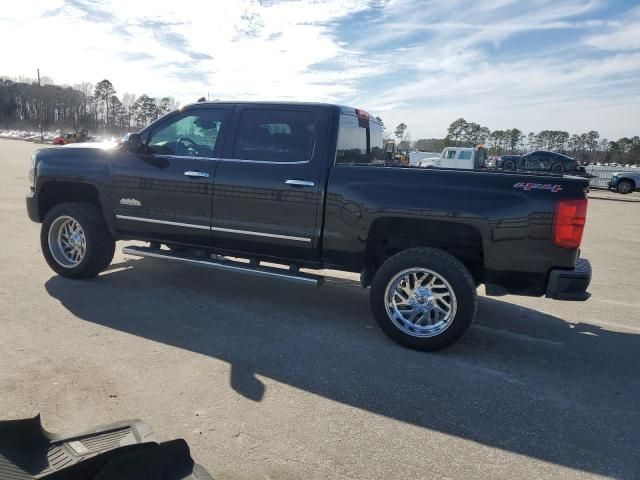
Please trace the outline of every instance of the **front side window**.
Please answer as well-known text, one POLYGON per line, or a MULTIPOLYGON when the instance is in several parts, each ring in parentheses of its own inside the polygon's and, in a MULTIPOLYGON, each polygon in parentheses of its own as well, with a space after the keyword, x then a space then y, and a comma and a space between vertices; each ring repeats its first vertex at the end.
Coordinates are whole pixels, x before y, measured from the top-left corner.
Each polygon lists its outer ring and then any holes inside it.
POLYGON ((233 158, 238 159, 275 162, 289 162, 310 161, 315 141, 317 117, 316 113, 311 111, 246 109, 242 111, 233 150, 233 158))
POLYGON ((147 144, 149 153, 155 154, 211 158, 214 154, 218 136, 226 112, 221 109, 201 109, 185 113, 171 119, 152 131, 147 144))
POLYGON ((458 151, 452 150, 448 152, 447 157, 449 159, 455 159, 457 152, 458 151))

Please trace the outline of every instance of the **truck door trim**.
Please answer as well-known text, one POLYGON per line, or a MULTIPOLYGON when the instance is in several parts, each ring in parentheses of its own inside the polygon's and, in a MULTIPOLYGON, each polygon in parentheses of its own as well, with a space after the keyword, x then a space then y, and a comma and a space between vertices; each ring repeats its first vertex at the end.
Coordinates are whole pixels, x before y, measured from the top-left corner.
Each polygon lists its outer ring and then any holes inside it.
POLYGON ((161 220, 139 217, 116 214, 117 219, 143 222, 169 225, 176 226, 209 230, 210 226, 206 225, 190 224, 186 223, 176 222, 161 220))
POLYGON ((211 227, 211 231, 219 231, 229 233, 258 236, 265 237, 274 238, 304 242, 311 242, 313 239, 305 237, 300 237, 284 235, 267 233, 254 231, 242 230, 226 228, 218 227, 211 227))
POLYGON ((253 163, 266 164, 286 165, 297 164, 305 164, 310 163, 310 160, 304 160, 288 162, 276 161, 267 161, 259 160, 245 159, 225 158, 221 158, 218 160, 225 162, 253 163))
POLYGON ((127 220, 151 223, 185 227, 190 228, 194 228, 238 234, 257 236, 304 242, 311 242, 312 238, 300 237, 269 233, 253 231, 233 229, 218 227, 212 227, 205 225, 192 224, 147 218, 124 215, 117 214, 116 218, 123 220, 127 220))

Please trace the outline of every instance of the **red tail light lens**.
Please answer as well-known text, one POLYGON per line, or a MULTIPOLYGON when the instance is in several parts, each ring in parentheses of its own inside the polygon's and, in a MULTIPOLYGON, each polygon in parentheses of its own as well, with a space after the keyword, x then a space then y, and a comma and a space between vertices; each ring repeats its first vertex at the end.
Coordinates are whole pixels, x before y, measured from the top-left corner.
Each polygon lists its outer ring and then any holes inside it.
POLYGON ((580 246, 586 219, 587 206, 588 200, 586 198, 577 200, 565 200, 556 202, 553 225, 553 242, 555 245, 563 248, 574 249, 580 246))

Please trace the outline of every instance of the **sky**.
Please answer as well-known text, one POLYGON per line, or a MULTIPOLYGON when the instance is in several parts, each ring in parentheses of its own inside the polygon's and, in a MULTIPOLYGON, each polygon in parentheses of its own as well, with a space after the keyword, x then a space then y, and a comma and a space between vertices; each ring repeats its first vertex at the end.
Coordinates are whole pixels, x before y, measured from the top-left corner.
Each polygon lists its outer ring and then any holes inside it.
POLYGON ((525 133, 555 128, 577 134, 594 129, 610 139, 640 134, 640 2, 592 0, 292 0, 288 1, 266 0, 135 0, 22 0, 6 2, 0 10, 0 75, 36 77, 36 68, 59 84, 96 83, 104 78, 111 80, 120 96, 125 93, 172 96, 185 105, 202 96, 224 100, 283 100, 335 102, 362 108, 383 119, 390 132, 400 122, 406 123, 412 139, 446 136, 447 125, 460 116, 494 130, 517 127, 525 133))

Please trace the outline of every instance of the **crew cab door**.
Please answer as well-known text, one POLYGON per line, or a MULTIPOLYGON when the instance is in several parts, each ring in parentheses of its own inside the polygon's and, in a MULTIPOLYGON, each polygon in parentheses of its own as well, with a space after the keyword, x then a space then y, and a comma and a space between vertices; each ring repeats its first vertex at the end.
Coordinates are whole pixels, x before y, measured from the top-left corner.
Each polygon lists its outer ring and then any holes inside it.
POLYGON ((324 156, 327 136, 328 114, 322 108, 310 106, 260 105, 237 105, 233 116, 231 137, 225 142, 225 148, 216 173, 213 190, 213 219, 212 224, 213 244, 219 248, 285 258, 312 259, 317 256, 319 233, 321 225, 321 196, 323 192, 321 181, 326 164, 324 156))
POLYGON ((125 152, 114 167, 113 184, 116 229, 120 232, 136 237, 207 245, 210 241, 211 201, 214 177, 224 134, 231 112, 231 107, 202 105, 168 116, 141 134, 143 143, 140 152, 125 152))

